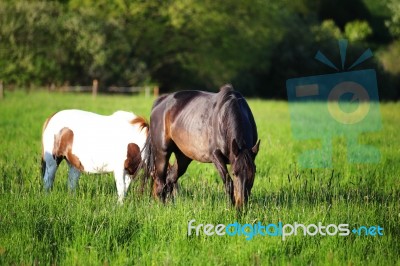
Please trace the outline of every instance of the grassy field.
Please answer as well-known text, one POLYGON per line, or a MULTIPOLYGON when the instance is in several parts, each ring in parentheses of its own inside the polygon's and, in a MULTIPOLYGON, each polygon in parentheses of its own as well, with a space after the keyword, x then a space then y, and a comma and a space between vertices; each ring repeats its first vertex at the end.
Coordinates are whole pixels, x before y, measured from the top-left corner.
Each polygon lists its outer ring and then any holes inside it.
POLYGON ((94 100, 90 95, 13 92, 6 94, 5 100, 0 101, 0 265, 19 264, 104 265, 167 265, 182 264, 235 265, 252 264, 257 265, 280 264, 302 265, 306 264, 359 265, 400 265, 400 103, 381 103, 382 128, 379 132, 363 134, 359 142, 377 147, 381 154, 380 164, 349 164, 346 158, 346 144, 344 136, 333 140, 333 166, 325 169, 300 169, 296 159, 301 151, 319 144, 315 141, 297 141, 292 137, 288 104, 284 102, 256 100, 249 101, 257 123, 261 146, 257 159, 257 175, 247 211, 240 215, 229 205, 224 193, 222 182, 213 166, 193 162, 184 176, 180 180, 181 189, 175 200, 164 205, 139 192, 139 182, 134 182, 123 206, 118 206, 115 184, 112 175, 81 175, 79 190, 74 194, 67 190, 67 167, 64 161, 59 170, 52 193, 44 193, 40 171, 41 137, 42 124, 47 116, 61 109, 78 108, 109 115, 117 109, 128 110, 149 117, 152 100, 143 97, 99 96, 94 100), (255 224, 260 221, 264 224, 275 223, 292 224, 296 222, 304 224, 350 224, 349 228, 378 225, 384 228, 384 236, 368 236, 351 234, 347 236, 290 236, 284 241, 279 237, 257 235, 250 241, 244 236, 188 236, 188 221, 193 219, 199 223, 227 224, 236 222, 255 224))

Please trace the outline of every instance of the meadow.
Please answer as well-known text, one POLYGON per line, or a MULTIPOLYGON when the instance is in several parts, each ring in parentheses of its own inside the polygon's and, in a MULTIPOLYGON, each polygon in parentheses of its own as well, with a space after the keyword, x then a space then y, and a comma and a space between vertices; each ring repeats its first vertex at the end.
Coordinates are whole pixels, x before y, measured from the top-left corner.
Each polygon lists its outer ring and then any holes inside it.
POLYGON ((59 110, 76 108, 106 114, 119 110, 125 110, 149 117, 153 99, 147 99, 143 96, 125 96, 99 95, 94 100, 91 95, 17 91, 7 93, 0 103, 0 264, 71 265, 191 265, 267 265, 271 264, 286 265, 400 265, 400 103, 380 103, 382 129, 376 132, 361 134, 359 142, 377 147, 381 157, 379 163, 373 164, 360 163, 352 164, 347 161, 345 136, 334 138, 332 167, 317 169, 302 169, 296 161, 300 152, 316 145, 319 141, 297 141, 292 135, 288 103, 282 101, 248 100, 256 121, 261 142, 260 151, 256 159, 257 173, 249 204, 243 214, 238 214, 226 198, 221 179, 212 165, 193 162, 180 181, 180 191, 175 199, 163 204, 149 197, 149 191, 140 194, 140 181, 133 182, 123 206, 118 205, 114 180, 111 174, 81 175, 78 191, 72 193, 67 190, 67 167, 64 161, 57 174, 53 190, 49 193, 44 192, 40 170, 42 125, 46 117, 59 110), (245 236, 225 236, 188 235, 188 221, 193 219, 199 224, 260 223, 313 224, 349 224, 350 228, 362 226, 379 226, 384 228, 384 236, 349 235, 321 236, 289 236, 284 242, 281 237, 263 236, 258 235, 247 241, 245 236))

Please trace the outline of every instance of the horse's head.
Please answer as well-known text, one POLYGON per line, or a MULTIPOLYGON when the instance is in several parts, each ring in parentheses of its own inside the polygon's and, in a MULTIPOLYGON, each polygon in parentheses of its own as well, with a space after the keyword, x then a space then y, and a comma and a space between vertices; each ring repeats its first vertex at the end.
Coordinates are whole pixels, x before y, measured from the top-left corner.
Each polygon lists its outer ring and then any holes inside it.
POLYGON ((254 162, 256 156, 259 150, 260 140, 250 149, 244 148, 239 147, 238 142, 234 139, 232 143, 232 153, 234 158, 231 164, 232 175, 234 176, 234 194, 235 206, 240 210, 245 202, 246 203, 250 195, 254 180, 256 170, 256 166, 254 162))

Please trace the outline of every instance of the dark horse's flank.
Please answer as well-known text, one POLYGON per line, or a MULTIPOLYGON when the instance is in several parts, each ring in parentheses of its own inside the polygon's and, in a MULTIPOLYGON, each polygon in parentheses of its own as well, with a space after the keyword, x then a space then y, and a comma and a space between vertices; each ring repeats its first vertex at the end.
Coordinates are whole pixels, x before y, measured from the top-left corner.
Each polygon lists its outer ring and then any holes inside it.
POLYGON ((221 88, 219 93, 211 93, 199 91, 181 91, 159 97, 154 104, 151 115, 149 136, 144 150, 147 173, 153 177, 153 196, 165 200, 167 193, 171 193, 179 177, 184 174, 188 166, 192 160, 207 163, 214 163, 224 183, 226 191, 237 208, 241 208, 250 195, 254 180, 256 168, 254 162, 259 148, 259 144, 256 126, 252 113, 247 103, 241 94, 233 90, 232 86, 226 85, 221 88), (176 159, 174 165, 168 168, 170 155, 174 152, 176 159), (231 164, 231 171, 234 177, 234 186, 227 169, 226 164, 231 164))

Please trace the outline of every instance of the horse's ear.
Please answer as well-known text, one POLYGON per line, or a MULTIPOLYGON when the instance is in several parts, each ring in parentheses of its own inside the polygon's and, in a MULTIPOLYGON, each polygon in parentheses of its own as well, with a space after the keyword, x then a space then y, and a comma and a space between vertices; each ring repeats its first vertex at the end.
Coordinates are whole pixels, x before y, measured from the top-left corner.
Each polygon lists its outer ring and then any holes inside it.
POLYGON ((238 156, 240 149, 237 143, 236 139, 233 139, 232 144, 232 153, 236 156, 238 156))
POLYGON ((257 155, 257 154, 259 150, 260 140, 257 141, 257 142, 251 150, 253 152, 254 156, 257 155))

